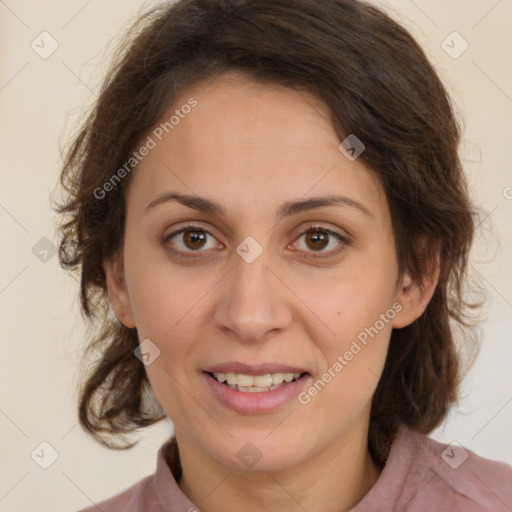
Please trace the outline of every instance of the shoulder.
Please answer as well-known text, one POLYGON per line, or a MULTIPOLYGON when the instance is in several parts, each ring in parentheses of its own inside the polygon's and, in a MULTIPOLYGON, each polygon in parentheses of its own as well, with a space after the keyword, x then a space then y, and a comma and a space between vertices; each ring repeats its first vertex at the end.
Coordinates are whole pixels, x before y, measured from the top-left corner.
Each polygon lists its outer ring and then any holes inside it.
POLYGON ((484 458, 458 443, 443 443, 422 435, 411 433, 411 438, 416 446, 416 466, 422 468, 425 476, 430 480, 425 479, 425 494, 428 498, 430 508, 434 510, 449 510, 454 511, 463 510, 469 512, 512 510, 512 466, 502 462, 484 458))
POLYGON ((149 512, 151 509, 147 506, 151 506, 154 499, 153 480, 155 476, 151 475, 146 477, 122 491, 100 502, 91 504, 91 506, 76 512, 98 512, 99 509, 103 512, 138 512, 144 510, 149 512))
POLYGON ((115 512, 163 512, 163 510, 193 510, 194 508, 192 504, 181 491, 176 480, 179 476, 181 469, 177 447, 176 438, 172 437, 160 447, 158 452, 156 470, 154 474, 146 477, 118 493, 98 503, 93 502, 87 508, 81 509, 77 512, 115 512))

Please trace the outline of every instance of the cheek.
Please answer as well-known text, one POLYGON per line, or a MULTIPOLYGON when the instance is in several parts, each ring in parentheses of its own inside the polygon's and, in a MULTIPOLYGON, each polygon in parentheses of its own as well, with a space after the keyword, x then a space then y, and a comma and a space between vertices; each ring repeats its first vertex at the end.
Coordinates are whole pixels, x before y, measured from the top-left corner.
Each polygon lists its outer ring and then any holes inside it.
POLYGON ((316 316, 320 324, 316 333, 334 350, 341 350, 348 344, 359 336, 360 341, 364 342, 366 333, 377 323, 376 327, 378 331, 390 331, 391 327, 390 323, 395 313, 392 307, 394 300, 394 281, 395 277, 394 268, 382 268, 376 263, 370 261, 367 265, 361 257, 356 265, 349 265, 321 278, 308 278, 296 279, 294 289, 316 316), (387 314, 383 324, 380 318, 387 314))
MULTIPOLYGON (((193 315, 195 306, 214 284, 216 280, 207 272, 203 272, 199 278, 197 268, 181 266, 171 261, 162 248, 147 244, 145 248, 136 248, 131 252, 126 251, 125 270, 129 291, 130 303, 140 338, 145 337, 163 340, 169 337, 169 335, 186 327, 188 316, 193 315)), ((127 239, 126 248, 130 245, 127 239)))
POLYGON ((300 403, 311 406, 308 412, 314 425, 317 417, 322 418, 321 423, 334 431, 339 428, 340 421, 345 425, 351 425, 369 407, 383 369, 387 353, 391 329, 391 322, 395 313, 392 305, 374 290, 371 294, 357 282, 358 286, 346 286, 326 300, 325 296, 319 298, 323 307, 319 310, 334 333, 318 330, 318 337, 313 338, 322 354, 322 364, 314 381, 301 397, 300 403))
MULTIPOLYGON (((331 402, 335 412, 341 403, 349 410, 354 410, 363 406, 371 397, 381 375, 387 353, 390 335, 392 330, 392 321, 400 307, 394 300, 394 290, 395 268, 392 261, 388 267, 380 267, 373 259, 369 259, 367 264, 361 257, 357 266, 349 266, 337 275, 332 275, 324 282, 317 280, 307 296, 307 303, 323 322, 315 322, 316 327, 309 334, 315 341, 322 354, 321 380, 326 383, 325 399, 331 402)), ((323 390, 323 383, 319 383, 318 388, 323 390)))
POLYGON ((183 383, 187 382, 196 370, 193 366, 194 360, 194 351, 198 349, 195 340, 201 339, 199 331, 201 325, 199 316, 207 301, 201 302, 218 279, 206 276, 200 280, 192 268, 186 269, 168 263, 159 263, 156 258, 144 265, 137 265, 135 257, 131 262, 127 258, 126 271, 131 283, 130 296, 139 340, 150 339, 160 350, 158 358, 145 368, 151 386, 160 402, 173 422, 184 429, 188 428, 186 424, 182 425, 183 418, 188 418, 190 422, 200 422, 205 420, 188 393, 184 392, 183 383))

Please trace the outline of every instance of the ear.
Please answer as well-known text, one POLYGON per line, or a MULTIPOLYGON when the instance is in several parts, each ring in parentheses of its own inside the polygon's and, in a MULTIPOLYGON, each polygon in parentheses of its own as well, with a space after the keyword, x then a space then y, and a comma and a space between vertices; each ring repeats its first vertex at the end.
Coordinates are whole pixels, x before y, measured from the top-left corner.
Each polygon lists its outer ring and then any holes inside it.
POLYGON ((105 271, 108 295, 113 310, 118 320, 127 328, 132 328, 136 327, 124 276, 124 272, 121 257, 116 256, 104 261, 103 266, 105 271))
POLYGON ((418 279, 413 280, 407 271, 402 278, 397 289, 396 301, 400 303, 402 308, 395 317, 392 322, 392 327, 397 329, 405 327, 411 324, 423 314, 435 291, 439 279, 440 269, 440 245, 438 242, 431 258, 425 262, 424 269, 418 279))

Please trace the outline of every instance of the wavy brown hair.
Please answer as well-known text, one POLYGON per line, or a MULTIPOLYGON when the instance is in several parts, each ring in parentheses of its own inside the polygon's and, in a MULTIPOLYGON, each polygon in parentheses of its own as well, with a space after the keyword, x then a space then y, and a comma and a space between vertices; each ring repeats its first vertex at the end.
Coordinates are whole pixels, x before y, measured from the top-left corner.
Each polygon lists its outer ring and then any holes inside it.
POLYGON ((464 345, 477 340, 475 312, 481 304, 465 299, 469 254, 479 213, 472 204, 458 153, 460 130, 452 104, 436 72, 412 36, 388 15, 368 4, 353 0, 181 0, 174 4, 169 2, 141 16, 122 40, 96 103, 66 151, 61 181, 65 198, 56 207, 62 215, 59 258, 63 267, 80 273, 81 310, 93 328, 84 355, 93 357, 81 380, 79 415, 81 426, 101 443, 112 448, 125 449, 136 443, 115 443, 129 433, 163 419, 167 415, 152 392, 143 364, 133 354, 138 345, 137 330, 124 327, 110 314, 103 261, 122 252, 126 210, 125 197, 131 174, 99 199, 97 191, 124 165, 179 92, 193 84, 205 83, 223 72, 237 70, 258 81, 273 83, 312 93, 328 105, 340 141, 354 133, 367 147, 360 157, 370 166, 386 194, 391 213, 400 275, 407 270, 415 280, 432 271, 437 246, 440 250, 440 276, 435 292, 422 316, 405 328, 393 330, 386 363, 373 399, 368 440, 371 455, 382 466, 397 428, 402 423, 421 433, 428 433, 439 425, 457 399, 457 389, 462 374, 455 330, 462 327, 464 345))

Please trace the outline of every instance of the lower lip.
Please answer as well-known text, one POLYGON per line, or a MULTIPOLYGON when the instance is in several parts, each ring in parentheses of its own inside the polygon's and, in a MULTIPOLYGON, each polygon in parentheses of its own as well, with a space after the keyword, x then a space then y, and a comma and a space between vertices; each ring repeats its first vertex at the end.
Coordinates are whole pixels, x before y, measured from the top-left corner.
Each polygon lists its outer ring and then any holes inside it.
POLYGON ((226 385, 219 382, 206 372, 202 373, 214 395, 223 405, 239 413, 252 414, 270 413, 278 409, 295 398, 301 392, 312 377, 310 374, 306 374, 297 380, 286 384, 276 389, 264 392, 243 392, 232 389, 226 385))

